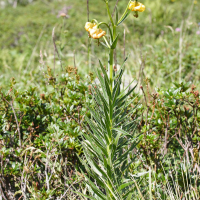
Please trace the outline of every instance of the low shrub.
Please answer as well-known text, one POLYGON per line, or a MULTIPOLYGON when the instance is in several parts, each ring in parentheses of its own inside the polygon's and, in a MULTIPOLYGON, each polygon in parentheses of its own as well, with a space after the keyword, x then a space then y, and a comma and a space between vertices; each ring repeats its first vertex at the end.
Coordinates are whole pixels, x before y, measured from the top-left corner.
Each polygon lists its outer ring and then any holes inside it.
POLYGON ((200 119, 199 96, 199 92, 194 88, 197 88, 189 83, 176 84, 171 89, 157 89, 155 93, 150 94, 148 88, 148 80, 146 80, 146 92, 144 92, 144 88, 141 86, 144 96, 144 107, 141 107, 142 116, 139 126, 139 132, 142 133, 140 142, 137 147, 137 153, 142 157, 141 162, 143 170, 149 170, 150 166, 152 168, 154 180, 154 184, 163 185, 168 184, 168 189, 176 191, 178 187, 178 192, 181 198, 192 198, 200 196, 200 182, 198 177, 200 173, 199 161, 200 155, 200 148, 199 143, 200 139, 199 128, 200 119), (192 187, 196 196, 190 192, 192 187))
POLYGON ((26 91, 18 91, 15 85, 15 80, 12 78, 9 92, 1 91, 0 102, 1 105, 0 116, 0 167, 1 174, 0 181, 1 190, 7 199, 18 199, 22 195, 27 198, 33 199, 34 196, 38 199, 46 199, 52 197, 62 196, 70 184, 78 181, 75 171, 78 162, 76 154, 81 154, 82 150, 78 138, 82 133, 82 125, 85 115, 90 115, 85 106, 85 102, 90 103, 91 98, 89 94, 88 83, 81 81, 77 73, 77 69, 73 67, 68 67, 65 72, 57 78, 53 77, 50 68, 45 76, 46 85, 44 93, 39 93, 37 88, 30 88, 26 91))

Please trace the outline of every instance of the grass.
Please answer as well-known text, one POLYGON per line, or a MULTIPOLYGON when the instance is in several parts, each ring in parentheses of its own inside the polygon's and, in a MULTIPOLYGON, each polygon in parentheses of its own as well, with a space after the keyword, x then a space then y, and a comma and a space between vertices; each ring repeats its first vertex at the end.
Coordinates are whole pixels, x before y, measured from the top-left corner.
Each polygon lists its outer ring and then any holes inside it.
MULTIPOLYGON (((148 100, 144 106, 140 106, 129 119, 133 124, 137 113, 141 121, 139 133, 146 137, 140 144, 139 148, 134 144, 133 149, 138 152, 131 152, 129 159, 134 159, 136 153, 143 158, 138 165, 137 160, 127 170, 132 176, 131 186, 129 180, 117 179, 115 173, 111 173, 105 159, 105 151, 110 156, 110 148, 118 130, 114 130, 109 139, 110 144, 102 150, 102 145, 95 157, 93 153, 97 149, 95 145, 96 137, 104 143, 104 137, 94 128, 94 142, 92 137, 85 132, 85 136, 90 142, 82 141, 86 155, 90 150, 92 155, 89 159, 97 169, 98 175, 102 172, 98 165, 102 166, 106 163, 105 171, 109 172, 110 178, 105 178, 106 188, 102 183, 103 178, 97 176, 96 180, 101 184, 100 195, 104 196, 105 191, 109 194, 111 199, 115 196, 115 192, 122 200, 126 191, 124 183, 129 185, 125 186, 131 191, 128 198, 135 196, 139 199, 180 199, 184 194, 186 199, 198 198, 199 182, 191 183, 197 177, 191 170, 192 166, 186 166, 184 162, 175 166, 171 158, 172 165, 168 167, 164 158, 165 168, 172 170, 172 177, 166 171, 166 178, 159 174, 165 173, 160 168, 158 154, 163 143, 163 138, 168 139, 165 134, 172 135, 171 145, 181 146, 183 140, 189 142, 190 132, 194 136, 199 122, 198 105, 199 97, 194 87, 190 93, 186 91, 189 87, 183 91, 184 86, 177 86, 178 90, 172 89, 171 93, 167 89, 172 86, 174 82, 190 81, 199 88, 199 81, 200 73, 199 69, 200 51, 199 33, 200 29, 199 2, 195 1, 167 0, 143 0, 147 10, 136 19, 132 16, 127 19, 123 26, 119 28, 120 38, 117 48, 115 64, 123 63, 124 57, 129 55, 126 65, 125 78, 127 82, 134 79, 138 82, 137 94, 141 85, 146 86, 148 100), (177 129, 184 134, 175 139, 173 134, 177 129), (159 98, 150 95, 155 90, 159 92, 159 98), (184 129, 179 128, 179 122, 183 119, 184 129), (168 128, 168 120, 169 114, 173 121, 168 128), (147 168, 141 167, 146 157, 147 168), (162 91, 155 89, 162 87, 166 89, 162 91), (166 185, 162 184, 161 180, 165 181, 166 185), (117 183, 119 191, 115 190, 117 183), (160 141, 156 136, 160 134, 160 141)), ((66 67, 69 71, 71 66, 77 67, 83 81, 89 72, 94 72, 94 68, 99 68, 98 57, 105 65, 108 52, 103 46, 97 44, 97 40, 89 40, 84 25, 87 20, 87 5, 85 1, 59 0, 34 0, 29 4, 26 0, 18 2, 14 8, 12 3, 1 9, 0 20, 0 42, 2 50, 0 54, 0 86, 5 91, 11 88, 9 78, 14 77, 16 81, 13 92, 19 103, 13 106, 20 106, 20 102, 26 101, 26 108, 32 114, 32 98, 24 98, 18 94, 18 90, 23 91, 33 86, 29 95, 34 94, 38 102, 34 106, 39 105, 44 109, 46 104, 53 107, 48 117, 60 125, 54 127, 53 123, 43 130, 43 135, 37 129, 41 142, 45 137, 49 146, 44 145, 43 162, 41 166, 45 169, 45 175, 48 185, 44 180, 42 186, 45 193, 34 193, 34 185, 29 185, 32 195, 41 197, 54 196, 54 189, 50 182, 52 178, 57 185, 57 177, 53 175, 55 169, 60 172, 60 179, 66 178, 70 190, 65 190, 66 186, 61 179, 61 185, 57 193, 62 196, 63 191, 73 199, 77 199, 77 191, 87 196, 89 191, 97 196, 94 191, 100 188, 96 185, 88 186, 82 185, 83 172, 80 176, 81 187, 64 176, 59 168, 59 157, 64 155, 60 147, 59 154, 55 156, 54 152, 62 142, 64 131, 69 123, 61 120, 69 118, 60 105, 67 106, 65 110, 69 110, 72 118, 77 117, 80 123, 79 103, 71 98, 76 96, 71 89, 79 83, 79 79, 74 68, 74 82, 62 76, 63 84, 58 84, 53 77, 60 77, 66 67), (60 134, 56 146, 49 144, 60 134), (57 17, 60 12, 66 12, 67 18, 57 17), (45 103, 45 93, 50 102, 45 103), (74 104, 77 109, 77 113, 74 112, 74 104), (68 83, 69 90, 64 89, 68 83), (61 100, 64 94, 68 97, 61 100), (63 114, 65 118, 58 119, 63 114), (60 130, 61 123, 64 130, 60 130), (51 68, 51 74, 47 69, 51 68)), ((89 6, 89 20, 95 18, 102 21, 108 21, 103 1, 91 0, 89 6)), ((29 127, 34 126, 39 127, 29 120, 28 112, 22 111, 21 121, 26 116, 24 132, 29 135, 29 127)), ((197 149, 198 133, 192 140, 193 147, 191 155, 195 155, 192 161, 196 165, 199 150, 197 149)), ((12 118, 12 110, 9 117, 1 115, 2 127, 7 127, 7 123, 15 124, 12 118)), ((124 146, 117 146, 115 159, 125 150, 131 148, 125 141, 124 146)), ((105 125, 101 118, 106 109, 98 110, 96 120, 103 126, 105 125)), ((123 0, 119 0, 118 8, 120 15, 126 5, 123 0)), ((109 103, 99 98, 97 94, 96 98, 104 108, 112 101, 111 97, 109 103)), ((107 132, 112 132, 111 120, 105 120, 107 132)), ((6 94, 4 100, 5 111, 9 106, 5 103, 13 98, 6 94)), ((74 120, 69 130, 70 133, 78 127, 74 120)), ((79 100, 85 97, 87 83, 82 89, 83 95, 79 100)), ((124 177, 124 170, 116 170, 119 176, 124 177)), ((116 0, 111 0, 110 5, 113 11, 116 0)), ((187 145, 183 146, 181 153, 188 152, 187 145)), ((126 113, 125 100, 120 109, 126 113)), ((14 124, 9 136, 16 133, 14 124)), ((88 175, 96 173, 88 168, 88 175)), ((95 121, 92 121, 94 127, 98 125, 95 121)), ((75 89, 77 93, 81 86, 75 89)), ((173 152, 175 147, 169 147, 173 152)), ((24 166, 23 173, 27 174, 24 166)), ((47 121, 42 119, 46 126, 47 121)), ((26 188, 21 187, 24 193, 26 188)), ((115 105, 118 110, 120 105, 115 105)), ((121 120, 117 115, 116 120, 121 120)), ((119 139, 124 142, 124 137, 119 139)), ((128 163, 125 157, 124 163, 128 163)), ((29 158, 31 163, 32 154, 29 158)), ((175 157, 180 160, 181 156, 175 157)), ((77 172, 75 178, 79 177, 77 172)), ((112 83, 110 87, 112 93, 112 83)), ((107 90, 102 90, 105 94, 107 90)), ((39 111, 33 113, 37 115, 39 111)), ((66 160, 64 165, 68 165, 66 160)), ((23 156, 19 159, 23 160, 23 156)))
MULTIPOLYGON (((55 26, 55 40, 64 66, 74 65, 74 54, 76 61, 76 65, 83 76, 92 70, 93 66, 97 66, 96 57, 100 58, 106 61, 106 53, 101 45, 97 48, 94 40, 91 45, 91 65, 88 64, 88 57, 87 53, 88 41, 87 35, 84 29, 84 24, 87 19, 87 6, 85 2, 66 0, 48 2, 44 0, 42 1, 35 1, 25 6, 18 5, 16 8, 9 6, 1 10, 0 18, 1 22, 0 30, 1 34, 0 41, 2 50, 0 56, 1 86, 5 85, 12 76, 16 78, 20 77, 19 80, 28 86, 36 83, 41 75, 40 64, 40 50, 47 55, 45 64, 54 69, 54 49, 51 36, 53 28, 55 26), (58 13, 65 7, 69 8, 67 12, 70 18, 57 18, 58 13), (30 81, 26 83, 28 76, 30 81)), ((184 78, 188 81, 192 80, 194 84, 199 84, 198 78, 200 74, 198 67, 200 44, 198 39, 200 36, 196 34, 200 20, 198 13, 199 3, 193 4, 189 1, 173 1, 167 0, 163 1, 159 0, 154 1, 146 0, 144 2, 147 8, 145 14, 140 16, 138 19, 132 17, 127 20, 125 25, 121 29, 121 35, 125 29, 126 37, 126 41, 125 45, 126 49, 125 55, 131 54, 127 65, 127 73, 136 80, 140 80, 141 84, 146 77, 150 79, 152 90, 156 87, 165 86, 170 86, 172 81, 178 81, 184 78), (182 28, 181 32, 176 32, 177 27, 181 28, 182 23, 182 28)), ((97 18, 103 21, 107 21, 104 9, 98 9, 103 6, 103 1, 92 0, 89 5, 90 12, 89 19, 97 18)), ((124 42, 122 39, 118 44, 120 48, 117 53, 119 64, 124 58, 124 42)), ((124 1, 119 1, 118 6, 121 13, 125 6, 124 1)), ((56 54, 55 68, 60 71, 59 61, 56 54)), ((115 1, 111 1, 112 8, 114 8, 115 1)))

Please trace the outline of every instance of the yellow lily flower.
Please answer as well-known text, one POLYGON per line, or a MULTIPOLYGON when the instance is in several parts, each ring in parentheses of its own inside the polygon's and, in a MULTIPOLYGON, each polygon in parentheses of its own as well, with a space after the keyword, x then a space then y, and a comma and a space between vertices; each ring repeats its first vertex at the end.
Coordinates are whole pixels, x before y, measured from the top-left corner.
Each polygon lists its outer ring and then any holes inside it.
POLYGON ((106 35, 106 32, 99 28, 96 27, 98 26, 94 23, 88 22, 86 22, 85 27, 86 31, 88 31, 90 35, 93 39, 98 39, 106 35))
POLYGON ((90 32, 90 36, 94 39, 98 39, 106 35, 106 32, 99 28, 96 27, 98 26, 94 26, 91 30, 90 28, 89 34, 90 32))
POLYGON ((136 5, 136 1, 133 2, 132 0, 129 5, 129 8, 128 9, 132 11, 137 11, 142 12, 145 10, 145 6, 141 3, 139 2, 138 1, 136 5))

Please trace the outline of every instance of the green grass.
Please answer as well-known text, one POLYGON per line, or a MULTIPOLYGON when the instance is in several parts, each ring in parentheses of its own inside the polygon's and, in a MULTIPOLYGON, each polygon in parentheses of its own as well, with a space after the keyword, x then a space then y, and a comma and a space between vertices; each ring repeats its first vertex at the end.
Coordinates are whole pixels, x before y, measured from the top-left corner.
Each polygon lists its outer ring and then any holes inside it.
MULTIPOLYGON (((54 69, 54 49, 52 39, 52 31, 55 26, 55 39, 64 66, 74 65, 74 53, 76 60, 76 65, 83 76, 93 69, 97 66, 96 57, 103 59, 106 64, 107 52, 102 46, 97 47, 95 40, 91 42, 91 64, 88 63, 88 39, 86 31, 84 29, 84 25, 87 20, 87 8, 86 1, 74 1, 70 0, 52 1, 34 1, 24 6, 19 5, 15 8, 8 6, 1 10, 0 19, 1 23, 0 30, 0 42, 2 50, 0 54, 0 59, 1 85, 4 86, 12 76, 21 81, 22 87, 36 84, 40 78, 42 71, 39 67, 40 51, 47 54, 45 68, 47 65, 54 69), (65 6, 70 8, 68 11, 69 19, 57 18, 58 12, 65 6)), ((188 81, 190 80, 195 84, 199 85, 199 74, 198 65, 200 45, 199 39, 200 35, 196 34, 200 20, 198 12, 200 6, 199 2, 193 5, 189 0, 183 2, 179 0, 173 2, 169 0, 162 1, 160 0, 153 1, 145 0, 146 10, 138 19, 130 17, 120 31, 122 38, 123 28, 126 32, 126 55, 130 54, 127 66, 127 74, 143 83, 143 79, 147 77, 150 79, 152 88, 163 86, 170 86, 173 81, 179 81, 180 77, 188 81), (177 27, 181 27, 183 24, 182 37, 179 32, 174 31, 177 27), (180 45, 180 39, 182 39, 182 45, 180 45), (181 64, 181 74, 179 71, 181 64)), ((97 20, 108 21, 103 1, 94 0, 89 3, 90 15, 90 19, 96 18, 97 20)), ((118 63, 122 63, 123 57, 124 42, 121 40, 118 45, 120 50, 117 51, 118 59, 118 63)), ((121 14, 126 5, 123 1, 119 1, 118 7, 121 14)), ((55 68, 59 74, 60 68, 59 61, 56 54, 56 61, 55 68)), ((110 3, 113 9, 116 1, 111 1, 110 3)))
MULTIPOLYGON (((16 176, 19 183, 23 178, 19 169, 26 174, 26 164, 32 171, 32 175, 27 178, 31 199, 35 195, 39 199, 64 194, 67 190, 68 198, 77 199, 77 191, 88 196, 88 192, 83 182, 83 175, 74 160, 77 152, 82 156, 82 147, 78 139, 81 133, 85 115, 91 118, 85 107, 85 101, 91 106, 90 86, 91 82, 86 78, 90 71, 94 72, 95 68, 99 68, 98 57, 106 66, 108 50, 97 44, 97 40, 90 40, 84 26, 87 19, 87 7, 86 0, 35 0, 31 3, 27 3, 27 0, 19 0, 15 9, 12 4, 0 9, 0 78, 1 108, 0 112, 1 132, 0 139, 8 146, 0 149, 5 159, 2 161, 7 168, 4 175, 7 181, 9 173, 14 184, 16 176), (34 181, 38 170, 45 171, 40 187, 37 192, 34 181), (20 135, 14 115, 16 109, 17 115, 21 132, 25 135, 22 141, 25 146, 20 147, 18 139, 20 135), (58 18, 58 14, 65 6, 69 9, 67 13, 69 18, 58 18), (48 193, 45 177, 52 180, 50 184, 52 194, 48 193), (59 56, 55 51, 52 33, 54 27, 54 36, 59 56), (38 165, 29 165, 25 162, 32 162, 32 154, 38 165), (76 75, 76 69, 70 67, 75 65, 78 69, 81 79, 76 75), (14 161, 4 162, 6 158, 13 156, 14 161), (47 172, 49 170, 53 175, 52 179, 47 172), (54 195, 54 185, 58 186, 54 195), (63 72, 60 62, 60 57, 63 69, 68 69, 63 72), (88 45, 91 51, 88 57, 88 45), (39 148, 30 151, 30 147, 39 148), (72 172, 66 171, 66 165, 72 172), (21 150, 28 153, 21 155, 21 150), (10 102, 14 100, 14 108, 10 102), (15 161, 16 157, 19 157, 19 162, 15 161), (37 158, 41 156, 42 162, 37 158), (10 82, 11 77, 15 78, 10 82), (42 150, 43 154, 38 153, 42 150), (69 71, 73 69, 73 73, 69 71)), ((139 95, 129 107, 134 107, 140 99, 143 104, 139 105, 129 120, 134 121, 138 115, 140 123, 136 130, 137 134, 141 134, 140 141, 134 150, 138 152, 131 152, 129 159, 137 159, 130 166, 127 173, 131 174, 134 187, 133 195, 138 196, 138 199, 155 199, 180 198, 179 192, 191 198, 188 188, 193 187, 197 190, 197 194, 199 198, 199 181, 195 181, 198 174, 191 172, 192 165, 188 165, 189 171, 181 160, 185 151, 181 146, 180 140, 184 142, 192 141, 192 147, 190 153, 195 155, 190 162, 196 166, 198 165, 199 148, 197 144, 199 140, 199 105, 200 53, 200 38, 198 34, 200 18, 199 12, 200 2, 195 3, 189 0, 142 0, 147 9, 137 19, 131 15, 119 29, 120 35, 117 50, 117 65, 123 63, 124 54, 129 57, 126 63, 125 80, 134 79, 139 82, 133 97, 139 93, 139 86, 143 84, 146 94, 147 102, 139 95), (166 132, 170 138, 167 157, 162 157, 163 142, 166 138, 166 132), (189 90, 190 84, 179 84, 172 88, 173 82, 182 82, 190 81, 198 87, 189 90), (164 173, 168 174, 169 169, 173 171, 173 177, 164 177, 164 173), (178 129, 180 133, 179 138, 175 138, 178 129), (177 187, 173 186, 173 181, 177 183, 177 187), (124 45, 124 30, 126 41, 124 45), (171 159, 171 152, 175 158, 171 159), (182 181, 186 175, 186 182, 182 181), (157 94, 152 94, 156 90, 157 94), (191 187, 183 186, 187 184, 191 187)), ((89 0, 90 20, 95 18, 99 21, 109 21, 103 0, 89 0)), ((121 15, 126 5, 126 0, 119 0, 118 9, 121 15)), ((113 11, 116 0, 109 0, 110 5, 113 11)), ((20 191, 21 186, 16 184, 16 188, 20 191)), ((92 138, 84 131, 85 137, 92 138)), ((99 120, 103 111, 99 110, 99 120)))

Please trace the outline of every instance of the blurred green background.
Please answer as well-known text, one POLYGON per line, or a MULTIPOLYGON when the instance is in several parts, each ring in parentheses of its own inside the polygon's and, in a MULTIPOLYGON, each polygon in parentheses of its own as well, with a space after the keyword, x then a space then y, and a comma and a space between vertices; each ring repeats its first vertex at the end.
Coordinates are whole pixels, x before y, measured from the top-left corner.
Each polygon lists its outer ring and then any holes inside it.
MULTIPOLYGON (((1 9, 0 14, 0 43, 1 47, 0 56, 0 86, 6 88, 11 77, 15 77, 19 88, 25 88, 33 85, 39 88, 43 80, 43 75, 47 70, 47 66, 55 70, 58 75, 62 72, 59 59, 55 51, 52 36, 52 31, 55 26, 55 42, 64 67, 76 65, 82 77, 86 76, 90 70, 93 72, 95 67, 98 67, 98 58, 102 60, 106 66, 108 50, 101 45, 98 45, 96 40, 91 41, 88 37, 87 33, 84 29, 85 22, 87 21, 87 0, 9 0, 1 0, 0 5, 1 9), (60 13, 65 13, 67 17, 60 17, 60 13), (88 46, 90 46, 90 54, 88 54, 88 46)), ((167 87, 171 86, 172 82, 187 81, 193 81, 191 82, 199 86, 200 71, 199 67, 200 57, 200 17, 199 13, 200 5, 200 1, 186 0, 143 0, 147 10, 143 13, 139 13, 139 18, 129 17, 126 22, 119 28, 120 40, 118 44, 117 57, 117 63, 120 65, 123 61, 125 48, 125 56, 129 55, 127 66, 127 79, 132 78, 137 79, 141 85, 146 77, 150 80, 152 90, 156 87, 167 87), (126 34, 126 40, 124 46, 124 30, 126 34)), ((105 5, 103 0, 89 0, 89 20, 94 18, 100 21, 108 22, 105 5)), ((122 14, 129 0, 119 0, 118 5, 119 14, 122 14)), ((111 11, 113 10, 117 0, 110 0, 111 11)))

